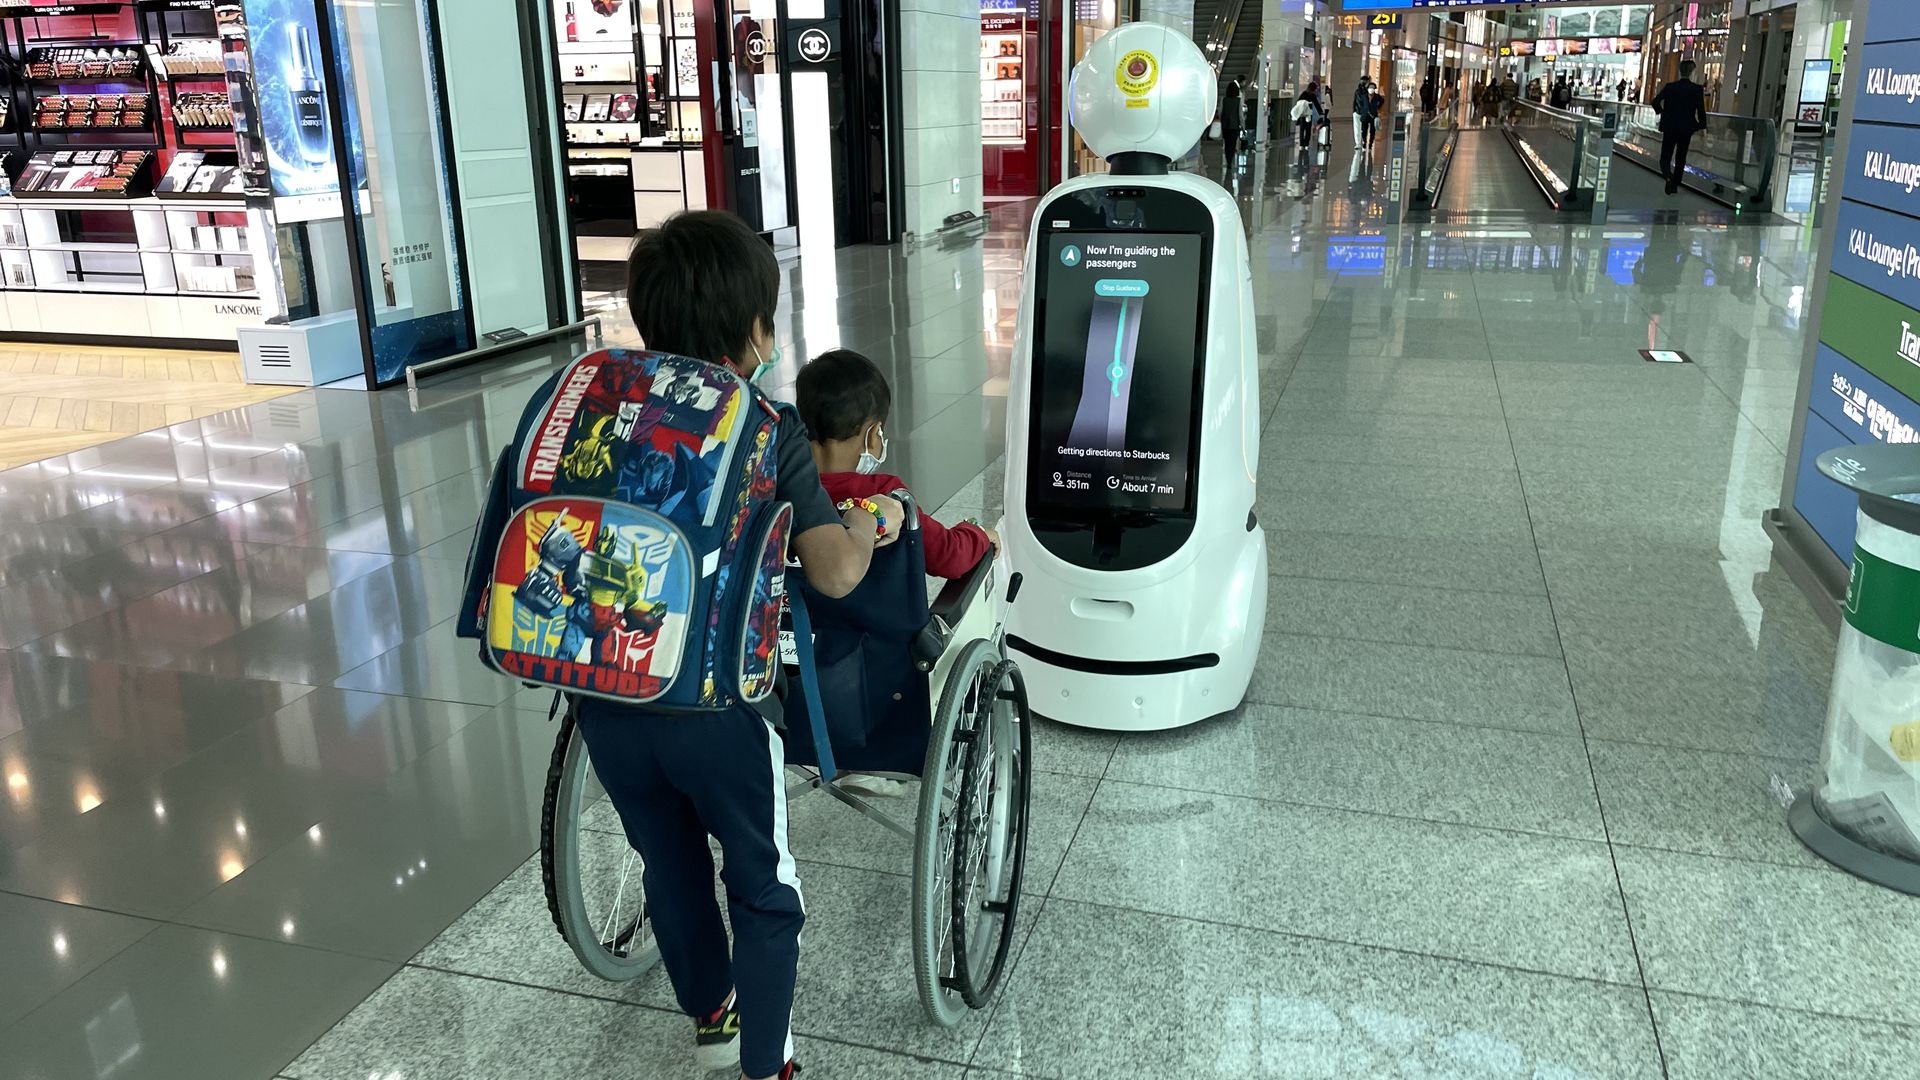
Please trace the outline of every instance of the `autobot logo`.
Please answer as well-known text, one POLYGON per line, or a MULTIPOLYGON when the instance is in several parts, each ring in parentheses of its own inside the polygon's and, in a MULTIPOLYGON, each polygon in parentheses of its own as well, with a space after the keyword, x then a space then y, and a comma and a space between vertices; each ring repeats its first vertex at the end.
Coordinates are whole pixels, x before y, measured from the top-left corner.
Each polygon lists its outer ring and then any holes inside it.
POLYGON ((1157 83, 1158 71, 1157 58, 1151 53, 1144 50, 1135 50, 1122 56, 1116 71, 1116 83, 1125 95, 1132 97, 1142 97, 1151 91, 1157 83))
POLYGON ((617 665, 622 672, 646 673, 647 663, 651 657, 659 635, 648 631, 628 631, 615 628, 610 633, 606 647, 609 659, 617 665))

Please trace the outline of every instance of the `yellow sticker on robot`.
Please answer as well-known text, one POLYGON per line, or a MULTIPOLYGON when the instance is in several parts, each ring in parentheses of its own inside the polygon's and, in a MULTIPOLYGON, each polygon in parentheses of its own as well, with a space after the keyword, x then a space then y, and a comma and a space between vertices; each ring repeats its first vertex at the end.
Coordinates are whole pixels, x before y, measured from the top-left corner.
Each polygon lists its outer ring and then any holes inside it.
MULTIPOLYGON (((1123 55, 1116 70, 1116 84, 1128 97, 1139 98, 1150 92, 1158 83, 1158 63, 1155 55, 1143 50, 1136 50, 1123 55)), ((1129 101, 1129 107, 1135 106, 1129 101)))
POLYGON ((1920 763, 1920 721, 1911 723, 1894 727, 1889 734, 1890 746, 1896 758, 1905 763, 1920 763))

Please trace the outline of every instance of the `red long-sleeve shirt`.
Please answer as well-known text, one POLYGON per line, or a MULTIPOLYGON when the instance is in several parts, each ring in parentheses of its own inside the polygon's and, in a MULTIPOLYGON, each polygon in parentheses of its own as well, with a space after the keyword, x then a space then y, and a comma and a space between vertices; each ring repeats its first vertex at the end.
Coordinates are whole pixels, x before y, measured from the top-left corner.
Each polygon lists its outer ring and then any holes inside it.
MULTIPOLYGON (((930 575, 947 579, 961 578, 972 570, 989 549, 990 541, 984 529, 964 521, 949 528, 924 511, 920 514, 920 529, 926 572, 930 575)), ((869 498, 908 488, 903 479, 887 474, 866 474, 843 472, 822 474, 821 482, 834 503, 849 499, 869 498)))

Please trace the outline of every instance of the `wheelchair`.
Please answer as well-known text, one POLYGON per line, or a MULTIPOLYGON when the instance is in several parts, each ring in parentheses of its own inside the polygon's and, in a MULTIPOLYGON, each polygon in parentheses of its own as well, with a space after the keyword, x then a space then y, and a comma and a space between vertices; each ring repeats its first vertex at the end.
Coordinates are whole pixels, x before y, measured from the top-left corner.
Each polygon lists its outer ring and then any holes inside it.
MULTIPOLYGON (((993 553, 929 604, 917 507, 901 492, 907 520, 896 543, 876 550, 866 580, 848 597, 832 601, 809 587, 796 564, 788 567, 788 596, 803 601, 783 614, 781 650, 792 690, 786 697, 787 798, 821 791, 912 842, 911 930, 917 995, 929 1020, 948 1027, 991 1002, 1005 969, 1020 907, 1031 795, 1031 715, 1022 675, 1003 647, 993 553), (902 822, 842 784, 847 771, 919 778, 919 799, 913 822, 902 822)), ((634 981, 659 960, 643 897, 641 856, 628 843, 597 779, 570 707, 563 716, 550 764, 541 820, 541 857, 547 902, 555 924, 587 972, 612 982, 634 981)))

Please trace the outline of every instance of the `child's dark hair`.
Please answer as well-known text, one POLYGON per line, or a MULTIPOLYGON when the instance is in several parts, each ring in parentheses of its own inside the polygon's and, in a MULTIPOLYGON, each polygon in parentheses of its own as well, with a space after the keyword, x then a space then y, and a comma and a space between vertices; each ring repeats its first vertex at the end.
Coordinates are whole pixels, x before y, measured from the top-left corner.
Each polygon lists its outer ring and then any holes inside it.
POLYGON ((837 349, 824 353, 804 366, 799 373, 796 385, 796 406, 812 439, 837 441, 850 439, 858 435, 862 426, 873 420, 884 420, 890 412, 891 392, 884 375, 869 358, 853 350, 837 349))
POLYGON ((778 303, 779 267, 771 248, 738 217, 721 211, 693 211, 676 214, 636 238, 628 259, 628 302, 634 322, 647 348, 717 363, 730 359, 751 366, 752 357, 734 356, 752 340, 762 320, 771 326, 778 303))

